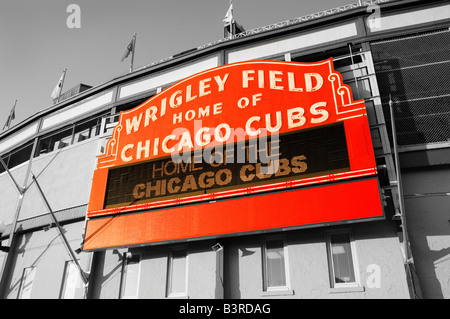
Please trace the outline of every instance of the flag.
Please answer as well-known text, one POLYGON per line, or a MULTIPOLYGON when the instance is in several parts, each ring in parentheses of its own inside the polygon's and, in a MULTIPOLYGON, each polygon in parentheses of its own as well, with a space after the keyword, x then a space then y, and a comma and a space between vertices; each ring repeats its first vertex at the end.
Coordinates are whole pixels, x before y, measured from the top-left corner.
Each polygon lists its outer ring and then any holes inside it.
POLYGON ((135 36, 133 36, 133 38, 127 47, 126 50, 123 55, 121 61, 122 62, 128 57, 131 52, 134 52, 135 40, 135 36))
POLYGON ((66 70, 64 70, 63 73, 60 78, 57 84, 52 92, 51 97, 53 99, 57 99, 60 95, 62 88, 65 75, 66 70))
POLYGON ((10 112, 10 113, 2 130, 6 129, 5 128, 5 126, 8 130, 11 124, 11 121, 15 119, 15 108, 17 101, 18 100, 16 100, 14 105, 10 112))
POLYGON ((223 22, 227 24, 231 24, 231 23, 233 19, 233 4, 231 0, 230 2, 230 6, 223 20, 223 22))

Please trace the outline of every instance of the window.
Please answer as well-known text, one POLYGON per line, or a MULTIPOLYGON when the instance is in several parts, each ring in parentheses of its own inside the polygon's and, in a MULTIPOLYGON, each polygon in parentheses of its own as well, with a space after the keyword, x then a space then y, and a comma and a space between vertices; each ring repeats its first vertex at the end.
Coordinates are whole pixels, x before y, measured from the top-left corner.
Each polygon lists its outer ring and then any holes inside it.
POLYGON ((348 46, 302 56, 293 55, 292 61, 297 62, 312 62, 321 61, 329 58, 333 58, 334 70, 342 74, 344 84, 345 84, 351 87, 353 97, 355 100, 368 98, 372 96, 372 89, 370 81, 368 77, 368 71, 365 65, 365 53, 360 45, 351 45, 353 46, 348 46))
POLYGON ((358 280, 354 246, 354 243, 349 232, 342 231, 329 232, 327 240, 330 278, 332 288, 347 287, 351 287, 358 286, 358 280))
POLYGON ((363 58, 359 55, 362 50, 361 45, 352 45, 351 49, 347 46, 321 52, 316 52, 312 54, 300 56, 294 55, 292 57, 292 61, 297 62, 315 62, 324 60, 332 57, 334 61, 334 65, 335 69, 340 68, 354 64, 361 63, 363 58))
POLYGON ((93 118, 87 119, 83 121, 76 124, 74 129, 74 133, 73 142, 76 143, 89 139, 100 134, 101 119, 103 118, 99 117, 95 117, 93 118))
POLYGON ((153 90, 147 94, 145 97, 141 98, 116 106, 116 111, 117 113, 129 110, 134 108, 140 105, 145 102, 157 93, 153 90))
MULTIPOLYGON (((10 169, 19 165, 29 160, 31 156, 31 154, 33 147, 33 142, 31 142, 14 150, 2 156, 1 157, 8 169, 10 169)), ((4 167, 0 163, 0 173, 2 173, 6 171, 4 167)))
MULTIPOLYGON (((104 122, 103 127, 101 133, 104 134, 109 134, 111 135, 114 128, 118 123, 120 115, 118 114, 114 114, 116 115, 112 115, 105 117, 104 118, 104 122)), ((108 140, 111 136, 107 136, 108 140)))
POLYGON ((18 299, 30 299, 31 297, 31 293, 34 279, 36 270, 36 267, 29 267, 24 269, 22 279, 20 285, 18 299))
POLYGON ((29 160, 30 159, 33 147, 33 142, 31 142, 20 148, 10 153, 9 161, 8 163, 8 167, 9 169, 19 165, 29 160))
POLYGON ((38 142, 34 157, 37 157, 43 154, 49 153, 60 149, 83 141, 98 136, 101 132, 101 128, 102 118, 109 115, 110 111, 107 111, 84 119, 80 121, 40 137, 38 142))
POLYGON ((167 297, 182 296, 187 296, 187 255, 186 250, 173 250, 170 255, 168 263, 167 293, 167 297))
POLYGON ((126 261, 124 262, 122 291, 121 298, 126 299, 138 298, 139 283, 140 277, 140 259, 141 259, 140 255, 133 255, 126 253, 126 261))
POLYGON ((57 131, 43 137, 39 138, 38 146, 36 150, 35 157, 39 156, 39 155, 48 153, 65 147, 71 144, 72 134, 73 128, 71 127, 66 129, 57 131))
POLYGON ((63 299, 69 299, 82 298, 84 293, 83 290, 83 285, 80 273, 78 268, 74 261, 66 261, 62 288, 60 298, 63 299))
MULTIPOLYGON (((9 160, 10 156, 9 154, 4 154, 6 155, 1 156, 1 158, 6 166, 9 168, 8 165, 9 160)), ((0 173, 2 173, 6 171, 3 165, 4 164, 0 164, 0 173)))
POLYGON ((264 242, 263 247, 263 286, 264 291, 284 290, 288 289, 287 273, 285 247, 283 239, 269 239, 264 242))

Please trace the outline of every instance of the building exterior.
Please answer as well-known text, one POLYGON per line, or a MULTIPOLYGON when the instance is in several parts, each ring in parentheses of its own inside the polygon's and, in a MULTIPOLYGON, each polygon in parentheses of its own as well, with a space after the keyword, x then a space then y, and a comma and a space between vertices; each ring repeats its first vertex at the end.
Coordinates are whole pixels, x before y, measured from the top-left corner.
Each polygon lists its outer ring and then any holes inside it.
MULTIPOLYGON (((3 248, 0 253, 2 298, 87 298, 91 299, 142 298, 240 299, 255 298, 342 298, 369 299, 450 298, 450 227, 448 214, 450 187, 449 153, 450 89, 446 79, 449 75, 450 7, 449 1, 380 0, 355 4, 241 33, 146 66, 96 87, 86 87, 0 134, 0 154, 5 166, 0 168, 1 219, 7 225, 1 236, 3 248), (307 140, 322 147, 307 160, 309 170, 318 162, 317 171, 306 178, 294 177, 233 187, 225 169, 214 171, 215 191, 199 193, 170 193, 171 197, 148 199, 151 194, 168 195, 170 180, 160 180, 159 188, 139 177, 153 172, 146 165, 169 165, 170 160, 154 150, 168 146, 155 143, 155 135, 178 128, 194 119, 193 110, 179 108, 177 89, 183 85, 183 93, 202 83, 189 95, 190 99, 230 99, 225 89, 229 84, 237 93, 251 92, 246 100, 239 100, 243 109, 258 102, 258 90, 244 91, 254 85, 261 89, 274 91, 283 83, 291 89, 282 95, 268 94, 272 99, 284 99, 280 111, 289 112, 297 84, 291 76, 278 82, 278 74, 320 74, 325 80, 319 93, 318 76, 305 77, 304 93, 330 102, 333 96, 325 89, 331 86, 334 71, 340 72, 336 79, 345 83, 333 92, 349 99, 343 106, 350 106, 354 116, 323 115, 324 107, 309 110, 317 121, 288 132, 279 128, 282 153, 295 152, 297 144, 307 140), (330 167, 330 160, 320 162, 327 152, 342 153, 339 142, 344 141, 349 163, 330 167), (245 72, 248 86, 236 86, 235 72, 245 72), (135 201, 123 190, 130 179, 135 201), (395 134, 392 134, 391 109, 395 118, 395 134), (333 65, 329 74, 318 68, 333 65)), ((224 103, 207 109, 213 120, 201 119, 210 126, 240 119, 245 110, 233 114, 224 103)), ((252 108, 253 125, 267 118, 266 109, 252 108)), ((299 154, 292 154, 290 169, 303 173, 299 154)), ((206 104, 196 104, 197 113, 206 114, 206 104)), ((269 127, 277 132, 274 112, 269 127)), ((206 185, 210 172, 205 170, 202 183, 206 185)), ((255 167, 246 170, 244 178, 249 178, 255 167)))

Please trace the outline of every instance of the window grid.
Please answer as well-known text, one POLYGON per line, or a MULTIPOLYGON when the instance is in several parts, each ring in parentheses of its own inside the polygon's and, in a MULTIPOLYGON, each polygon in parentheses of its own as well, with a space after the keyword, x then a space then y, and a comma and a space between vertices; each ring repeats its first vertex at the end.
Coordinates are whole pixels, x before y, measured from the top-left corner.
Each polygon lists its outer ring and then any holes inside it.
POLYGON ((187 257, 187 250, 183 249, 172 250, 169 257, 168 266, 167 291, 167 297, 187 296, 187 280, 188 276, 187 267, 188 262, 187 257))
POLYGON ((31 297, 31 293, 35 275, 36 271, 36 267, 29 267, 24 269, 20 286, 19 291, 18 299, 30 299, 31 297))
POLYGON ((343 230, 339 231, 332 231, 327 233, 327 245, 329 265, 330 281, 332 288, 349 287, 355 287, 359 286, 359 280, 356 253, 352 234, 347 230, 343 230))
POLYGON ((266 239, 263 244, 263 291, 271 291, 288 290, 289 288, 288 275, 287 249, 283 238, 275 238, 271 239, 266 239))
POLYGON ((83 295, 83 285, 80 273, 78 268, 74 261, 70 260, 71 261, 66 261, 65 269, 62 288, 60 298, 63 299, 70 299, 81 298, 83 295))
POLYGON ((138 298, 140 276, 141 256, 134 254, 132 255, 127 253, 125 256, 125 261, 123 267, 123 280, 121 298, 124 299, 134 299, 138 298))

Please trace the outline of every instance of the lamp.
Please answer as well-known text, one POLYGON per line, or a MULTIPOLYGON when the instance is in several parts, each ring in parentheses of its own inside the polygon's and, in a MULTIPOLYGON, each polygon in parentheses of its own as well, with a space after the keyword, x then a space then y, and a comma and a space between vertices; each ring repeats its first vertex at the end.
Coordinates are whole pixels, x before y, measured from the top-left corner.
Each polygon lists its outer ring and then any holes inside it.
POLYGON ((10 247, 6 246, 2 246, 2 245, 1 241, 2 243, 1 237, 4 232, 5 232, 6 228, 6 226, 3 221, 0 221, 0 251, 7 252, 9 252, 10 247))
POLYGON ((222 250, 223 248, 223 246, 219 243, 217 243, 211 247, 213 251, 218 252, 222 250))

